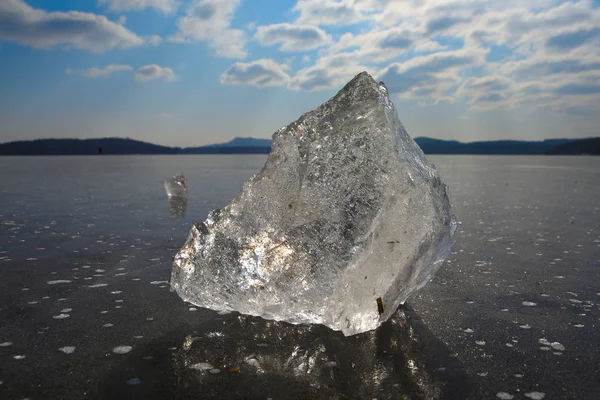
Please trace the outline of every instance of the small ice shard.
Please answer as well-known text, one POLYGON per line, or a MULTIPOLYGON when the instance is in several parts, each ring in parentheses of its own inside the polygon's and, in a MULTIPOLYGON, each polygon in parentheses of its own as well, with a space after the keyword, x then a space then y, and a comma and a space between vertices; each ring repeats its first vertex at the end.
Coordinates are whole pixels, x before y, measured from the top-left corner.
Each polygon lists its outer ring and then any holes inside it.
POLYGON ((296 324, 306 323, 323 324, 348 336, 375 329, 390 317, 407 298, 431 279, 450 251, 456 223, 450 212, 450 203, 437 171, 402 126, 384 84, 375 82, 368 73, 360 73, 330 100, 274 134, 272 150, 262 171, 247 182, 238 196, 223 209, 212 211, 206 220, 192 227, 186 243, 175 257, 170 284, 183 300, 198 306, 220 311, 233 311, 296 324))
POLYGON ((514 396, 508 393, 504 392, 498 392, 496 395, 496 397, 502 400, 510 400, 514 398, 514 396))
POLYGON ((202 371, 214 369, 212 365, 208 363, 205 362, 202 362, 194 364, 188 367, 191 369, 194 369, 202 371))
POLYGON ((74 352, 76 348, 73 346, 66 346, 58 349, 60 351, 66 354, 72 354, 74 352))
POLYGON ((118 354, 125 354, 129 353, 132 349, 132 347, 127 345, 120 345, 122 346, 118 346, 113 349, 113 353, 118 354))
POLYGON ((545 398, 545 393, 541 392, 533 391, 532 392, 528 392, 524 394, 524 396, 530 399, 537 400, 541 400, 545 398))
POLYGON ((178 174, 171 178, 164 181, 164 186, 168 197, 183 197, 187 195, 188 189, 185 180, 185 176, 182 174, 178 174))
POLYGON ((558 342, 554 342, 549 345, 555 350, 560 351, 565 351, 565 347, 560 343, 558 342))

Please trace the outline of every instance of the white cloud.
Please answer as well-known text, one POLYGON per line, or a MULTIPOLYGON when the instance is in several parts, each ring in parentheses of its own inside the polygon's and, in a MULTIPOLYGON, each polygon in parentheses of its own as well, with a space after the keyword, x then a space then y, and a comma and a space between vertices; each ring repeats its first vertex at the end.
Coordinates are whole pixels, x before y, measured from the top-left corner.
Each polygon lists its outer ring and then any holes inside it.
POLYGON ((102 68, 92 67, 85 71, 75 71, 71 68, 67 68, 64 72, 68 75, 72 75, 74 74, 89 78, 94 78, 107 77, 115 73, 132 71, 133 69, 130 65, 111 64, 102 68))
POLYGON ((286 52, 295 51, 306 51, 315 49, 326 45, 332 43, 331 36, 321 29, 311 25, 304 25, 296 24, 283 23, 258 27, 254 37, 261 45, 265 46, 280 45, 279 50, 286 52))
POLYGON ((151 36, 147 38, 148 45, 149 44, 155 46, 157 46, 162 43, 162 37, 161 37, 158 35, 151 35, 151 36))
POLYGON ((152 8, 165 14, 170 14, 176 11, 179 2, 176 0, 98 0, 98 4, 107 6, 112 11, 118 12, 127 11, 141 11, 145 9, 152 8))
POLYGON ((0 39, 36 48, 51 48, 80 49, 101 52, 113 48, 123 48, 142 45, 144 40, 120 24, 109 20, 105 16, 82 12, 73 11, 67 12, 49 12, 31 7, 22 0, 0 0, 0 39))
POLYGON ((156 64, 153 64, 140 67, 135 71, 135 80, 139 82, 147 82, 158 79, 163 79, 166 81, 175 81, 176 77, 172 69, 167 67, 162 67, 156 64))
MULTIPOLYGON (((373 71, 376 77, 385 81, 389 89, 403 97, 428 99, 436 103, 450 103, 464 98, 473 109, 505 108, 538 102, 547 107, 565 107, 566 103, 557 99, 573 98, 580 110, 584 101, 600 100, 600 86, 593 81, 593 73, 600 72, 600 9, 590 0, 529 0, 525 2, 518 0, 405 0, 401 1, 299 0, 293 10, 300 13, 296 23, 309 23, 325 26, 328 33, 331 25, 341 26, 361 22, 360 33, 342 32, 336 42, 322 49, 312 65, 297 71, 290 79, 288 86, 295 90, 316 90, 337 88, 354 74, 363 70, 373 71), (551 76, 554 83, 545 82, 551 76)), ((590 107, 598 108, 598 101, 590 107)))
POLYGON ((238 62, 229 67, 221 76, 221 83, 232 85, 251 85, 260 87, 273 86, 280 86, 286 84, 290 78, 286 71, 289 67, 285 64, 280 64, 271 59, 261 59, 246 63, 238 62))
POLYGON ((86 77, 94 78, 99 77, 107 77, 114 73, 128 71, 132 71, 133 69, 131 66, 127 65, 112 64, 102 68, 92 67, 83 74, 86 77))
POLYGON ((363 12, 366 7, 360 7, 361 2, 357 2, 350 0, 299 0, 292 10, 300 13, 297 22, 306 24, 327 25, 349 25, 354 24, 366 18, 363 12))
POLYGON ((314 65, 299 70, 290 80, 288 86, 290 89, 300 91, 309 91, 336 88, 344 84, 360 72, 367 70, 372 70, 368 66, 359 63, 356 57, 350 53, 337 54, 324 56, 318 59, 314 65))
POLYGON ((234 29, 230 26, 235 12, 240 4, 241 0, 194 0, 187 9, 186 15, 177 20, 178 32, 169 38, 173 41, 178 42, 205 41, 215 52, 217 56, 228 58, 243 58, 246 56, 245 45, 247 40, 244 31, 238 29, 234 29))
POLYGON ((429 55, 415 57, 405 62, 390 64, 379 73, 378 78, 384 81, 390 92, 400 94, 405 97, 427 97, 437 100, 447 97, 452 89, 459 85, 462 79, 460 74, 461 70, 484 64, 485 60, 485 51, 472 49, 461 49, 434 53, 429 55))

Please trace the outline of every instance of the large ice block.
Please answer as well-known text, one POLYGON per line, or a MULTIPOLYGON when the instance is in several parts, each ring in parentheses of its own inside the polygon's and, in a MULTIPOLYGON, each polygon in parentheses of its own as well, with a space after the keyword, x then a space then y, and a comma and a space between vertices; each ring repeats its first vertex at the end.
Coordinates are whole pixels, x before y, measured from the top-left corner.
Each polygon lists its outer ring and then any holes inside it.
POLYGON ((350 335, 374 329, 393 314, 399 305, 431 278, 449 253, 456 224, 451 214, 446 189, 436 170, 402 126, 384 84, 378 83, 367 73, 360 73, 330 100, 274 134, 272 150, 262 171, 247 182, 238 196, 222 209, 212 211, 206 220, 193 226, 186 243, 175 257, 170 285, 183 299, 196 305, 217 310, 232 310, 269 319, 298 323, 322 324, 350 335))

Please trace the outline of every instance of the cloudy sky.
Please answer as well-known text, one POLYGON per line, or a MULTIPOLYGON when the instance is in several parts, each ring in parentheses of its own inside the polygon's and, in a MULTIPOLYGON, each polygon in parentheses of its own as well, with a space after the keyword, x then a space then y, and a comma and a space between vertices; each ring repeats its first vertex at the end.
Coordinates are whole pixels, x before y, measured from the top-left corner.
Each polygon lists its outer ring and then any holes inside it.
POLYGON ((129 137, 166 145, 189 146, 226 141, 236 136, 270 137, 274 131, 331 97, 350 78, 364 70, 387 84, 404 125, 413 137, 424 136, 465 141, 499 139, 530 139, 600 136, 600 0, 559 1, 553 0, 0 0, 0 142, 47 137, 129 137))

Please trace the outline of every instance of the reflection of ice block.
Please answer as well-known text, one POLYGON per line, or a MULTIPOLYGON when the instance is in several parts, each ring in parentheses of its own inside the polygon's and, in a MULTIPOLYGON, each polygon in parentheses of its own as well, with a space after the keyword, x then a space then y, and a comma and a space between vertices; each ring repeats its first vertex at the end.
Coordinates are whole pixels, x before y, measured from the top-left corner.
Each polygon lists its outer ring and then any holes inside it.
POLYGON ((164 185, 166 192, 169 197, 182 197, 186 195, 188 190, 185 182, 185 178, 183 174, 179 174, 169 179, 165 180, 164 185))
POLYGON ((170 214, 177 217, 184 217, 187 209, 187 205, 188 199, 182 196, 170 196, 167 201, 167 204, 170 214))

